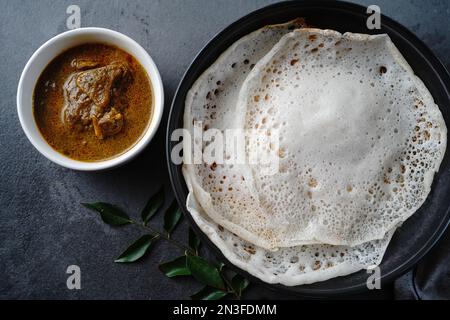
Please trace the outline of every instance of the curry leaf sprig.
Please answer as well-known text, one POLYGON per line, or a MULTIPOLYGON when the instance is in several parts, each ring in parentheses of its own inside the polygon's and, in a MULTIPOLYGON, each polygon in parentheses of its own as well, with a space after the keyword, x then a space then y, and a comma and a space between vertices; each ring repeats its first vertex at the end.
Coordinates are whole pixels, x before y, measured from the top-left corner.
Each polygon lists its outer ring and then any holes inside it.
POLYGON ((85 207, 98 213, 103 221, 110 226, 117 227, 129 225, 135 225, 144 229, 146 233, 129 246, 126 250, 115 259, 115 263, 130 263, 138 261, 148 253, 157 241, 161 240, 166 241, 184 253, 173 260, 160 264, 159 268, 169 279, 184 276, 192 277, 205 286, 201 290, 190 297, 195 300, 216 300, 231 296, 239 299, 249 284, 248 280, 226 268, 223 263, 216 265, 210 262, 200 255, 201 242, 192 229, 189 228, 187 245, 174 240, 171 236, 182 219, 183 214, 174 199, 170 205, 165 211, 164 216, 163 232, 156 229, 149 224, 151 220, 164 207, 165 199, 164 189, 161 187, 155 194, 151 196, 141 212, 141 223, 134 221, 130 216, 117 206, 105 202, 81 203, 85 207))

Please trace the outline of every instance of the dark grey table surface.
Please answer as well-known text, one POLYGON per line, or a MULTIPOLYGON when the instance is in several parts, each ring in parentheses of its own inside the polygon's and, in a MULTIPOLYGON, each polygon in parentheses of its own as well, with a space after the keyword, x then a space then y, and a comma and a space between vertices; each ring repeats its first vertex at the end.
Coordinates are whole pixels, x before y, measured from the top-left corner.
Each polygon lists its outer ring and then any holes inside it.
MULTIPOLYGON (((159 243, 148 257, 141 262, 129 265, 114 264, 113 260, 127 245, 141 234, 141 230, 133 227, 113 229, 103 224, 97 217, 81 207, 80 202, 100 200, 117 204, 136 217, 150 194, 163 184, 170 195, 164 151, 165 124, 172 96, 185 70, 196 54, 211 37, 236 19, 256 9, 277 1, 269 0, 162 0, 137 1, 101 0, 96 1, 0 0, 0 93, 0 212, 0 298, 53 299, 176 299, 187 298, 200 286, 189 279, 174 281, 166 278, 158 271, 158 264, 176 256, 176 249, 165 243, 159 243), (66 30, 66 9, 71 3, 81 6, 81 23, 83 27, 94 26, 110 28, 129 35, 147 49, 158 66, 164 82, 166 97, 165 113, 157 135, 145 151, 135 160, 123 167, 109 172, 85 173, 66 170, 48 161, 35 150, 22 132, 16 112, 16 88, 21 71, 31 54, 44 42, 55 35, 66 30), (82 290, 68 290, 66 286, 66 267, 74 264, 81 267, 82 290)), ((446 1, 356 1, 366 5, 377 3, 383 12, 405 25, 429 45, 446 66, 450 68, 450 44, 445 39, 450 33, 450 2, 446 1)), ((289 296, 275 295, 269 290, 258 285, 252 285, 246 294, 246 298, 293 298, 289 296)), ((393 298, 392 287, 368 295, 374 298, 393 298)), ((174 236, 183 241, 188 228, 185 221, 174 236)), ((162 218, 158 217, 154 222, 160 226, 162 218)))

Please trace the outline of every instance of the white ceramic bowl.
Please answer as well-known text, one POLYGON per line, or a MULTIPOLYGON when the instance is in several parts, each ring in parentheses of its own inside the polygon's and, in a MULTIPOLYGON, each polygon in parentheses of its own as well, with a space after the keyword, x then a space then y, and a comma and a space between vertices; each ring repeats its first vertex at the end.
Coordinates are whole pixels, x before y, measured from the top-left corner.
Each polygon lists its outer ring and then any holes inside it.
POLYGON ((162 117, 164 106, 164 94, 162 81, 158 69, 149 54, 136 42, 130 38, 118 32, 102 28, 82 28, 62 33, 54 37, 41 46, 31 57, 25 67, 20 78, 17 95, 17 105, 20 122, 26 135, 35 148, 47 158, 55 163, 67 168, 85 171, 96 171, 116 167, 130 160, 143 150, 156 133, 162 117), (32 101, 34 89, 39 77, 44 69, 54 58, 67 49, 81 44, 98 42, 117 46, 135 57, 145 69, 151 81, 153 97, 153 111, 151 121, 140 140, 128 150, 116 157, 107 160, 95 162, 84 162, 71 159, 54 150, 45 140, 40 133, 34 118, 32 101))

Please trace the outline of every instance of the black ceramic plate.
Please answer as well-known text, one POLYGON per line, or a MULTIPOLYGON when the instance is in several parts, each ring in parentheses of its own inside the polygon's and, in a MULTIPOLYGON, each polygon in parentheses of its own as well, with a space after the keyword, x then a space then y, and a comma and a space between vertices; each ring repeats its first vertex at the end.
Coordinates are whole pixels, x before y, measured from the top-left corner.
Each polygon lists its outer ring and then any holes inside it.
MULTIPOLYGON (((297 1, 278 3, 253 12, 232 24, 211 40, 198 55, 189 68, 179 86, 171 108, 167 136, 167 158, 171 181, 177 200, 194 229, 202 239, 222 260, 227 261, 220 251, 200 230, 193 221, 185 206, 187 191, 181 171, 181 166, 174 165, 170 160, 170 152, 174 144, 170 140, 170 135, 174 129, 181 128, 186 94, 194 82, 218 57, 225 50, 233 43, 247 34, 266 25, 285 22, 298 17, 304 17, 308 24, 324 29, 333 29, 341 32, 374 33, 387 33, 417 74, 422 79, 440 107, 448 127, 450 120, 450 93, 450 78, 444 67, 423 42, 401 25, 385 16, 381 17, 382 29, 371 31, 366 28, 367 13, 364 7, 350 3, 330 1, 297 1)), ((397 230, 380 265, 382 286, 408 270, 424 256, 437 241, 445 230, 449 222, 450 187, 449 180, 450 172, 448 151, 434 180, 431 193, 420 209, 397 230)), ((354 293, 365 290, 368 275, 364 270, 350 275, 308 285, 288 287, 281 285, 271 285, 272 288, 310 296, 332 296, 337 294, 354 293)), ((253 281, 261 281, 241 270, 235 269, 253 281)))

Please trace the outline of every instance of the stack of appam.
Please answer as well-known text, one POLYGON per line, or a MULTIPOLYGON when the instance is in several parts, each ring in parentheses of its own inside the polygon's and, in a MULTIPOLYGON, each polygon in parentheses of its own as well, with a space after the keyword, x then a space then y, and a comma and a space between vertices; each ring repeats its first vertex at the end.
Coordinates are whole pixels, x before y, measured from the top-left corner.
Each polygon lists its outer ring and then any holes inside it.
MULTIPOLYGON (((429 91, 413 71, 387 35, 344 34, 331 30, 306 28, 301 19, 284 24, 267 26, 240 39, 221 55, 196 81, 185 99, 184 128, 193 134, 200 122, 202 131, 237 129, 247 133, 257 128, 258 136, 277 136, 277 144, 246 143, 245 156, 252 152, 269 155, 269 159, 277 159, 277 171, 268 173, 259 163, 208 162, 196 163, 184 161, 183 174, 189 190, 187 207, 196 223, 231 263, 268 283, 279 283, 290 286, 322 281, 379 265, 394 231, 419 208, 428 196, 434 175, 438 170, 446 149, 447 130, 442 115, 429 91)), ((212 141, 192 139, 191 149, 204 150, 212 141)), ((223 150, 225 160, 230 156, 223 150)))

